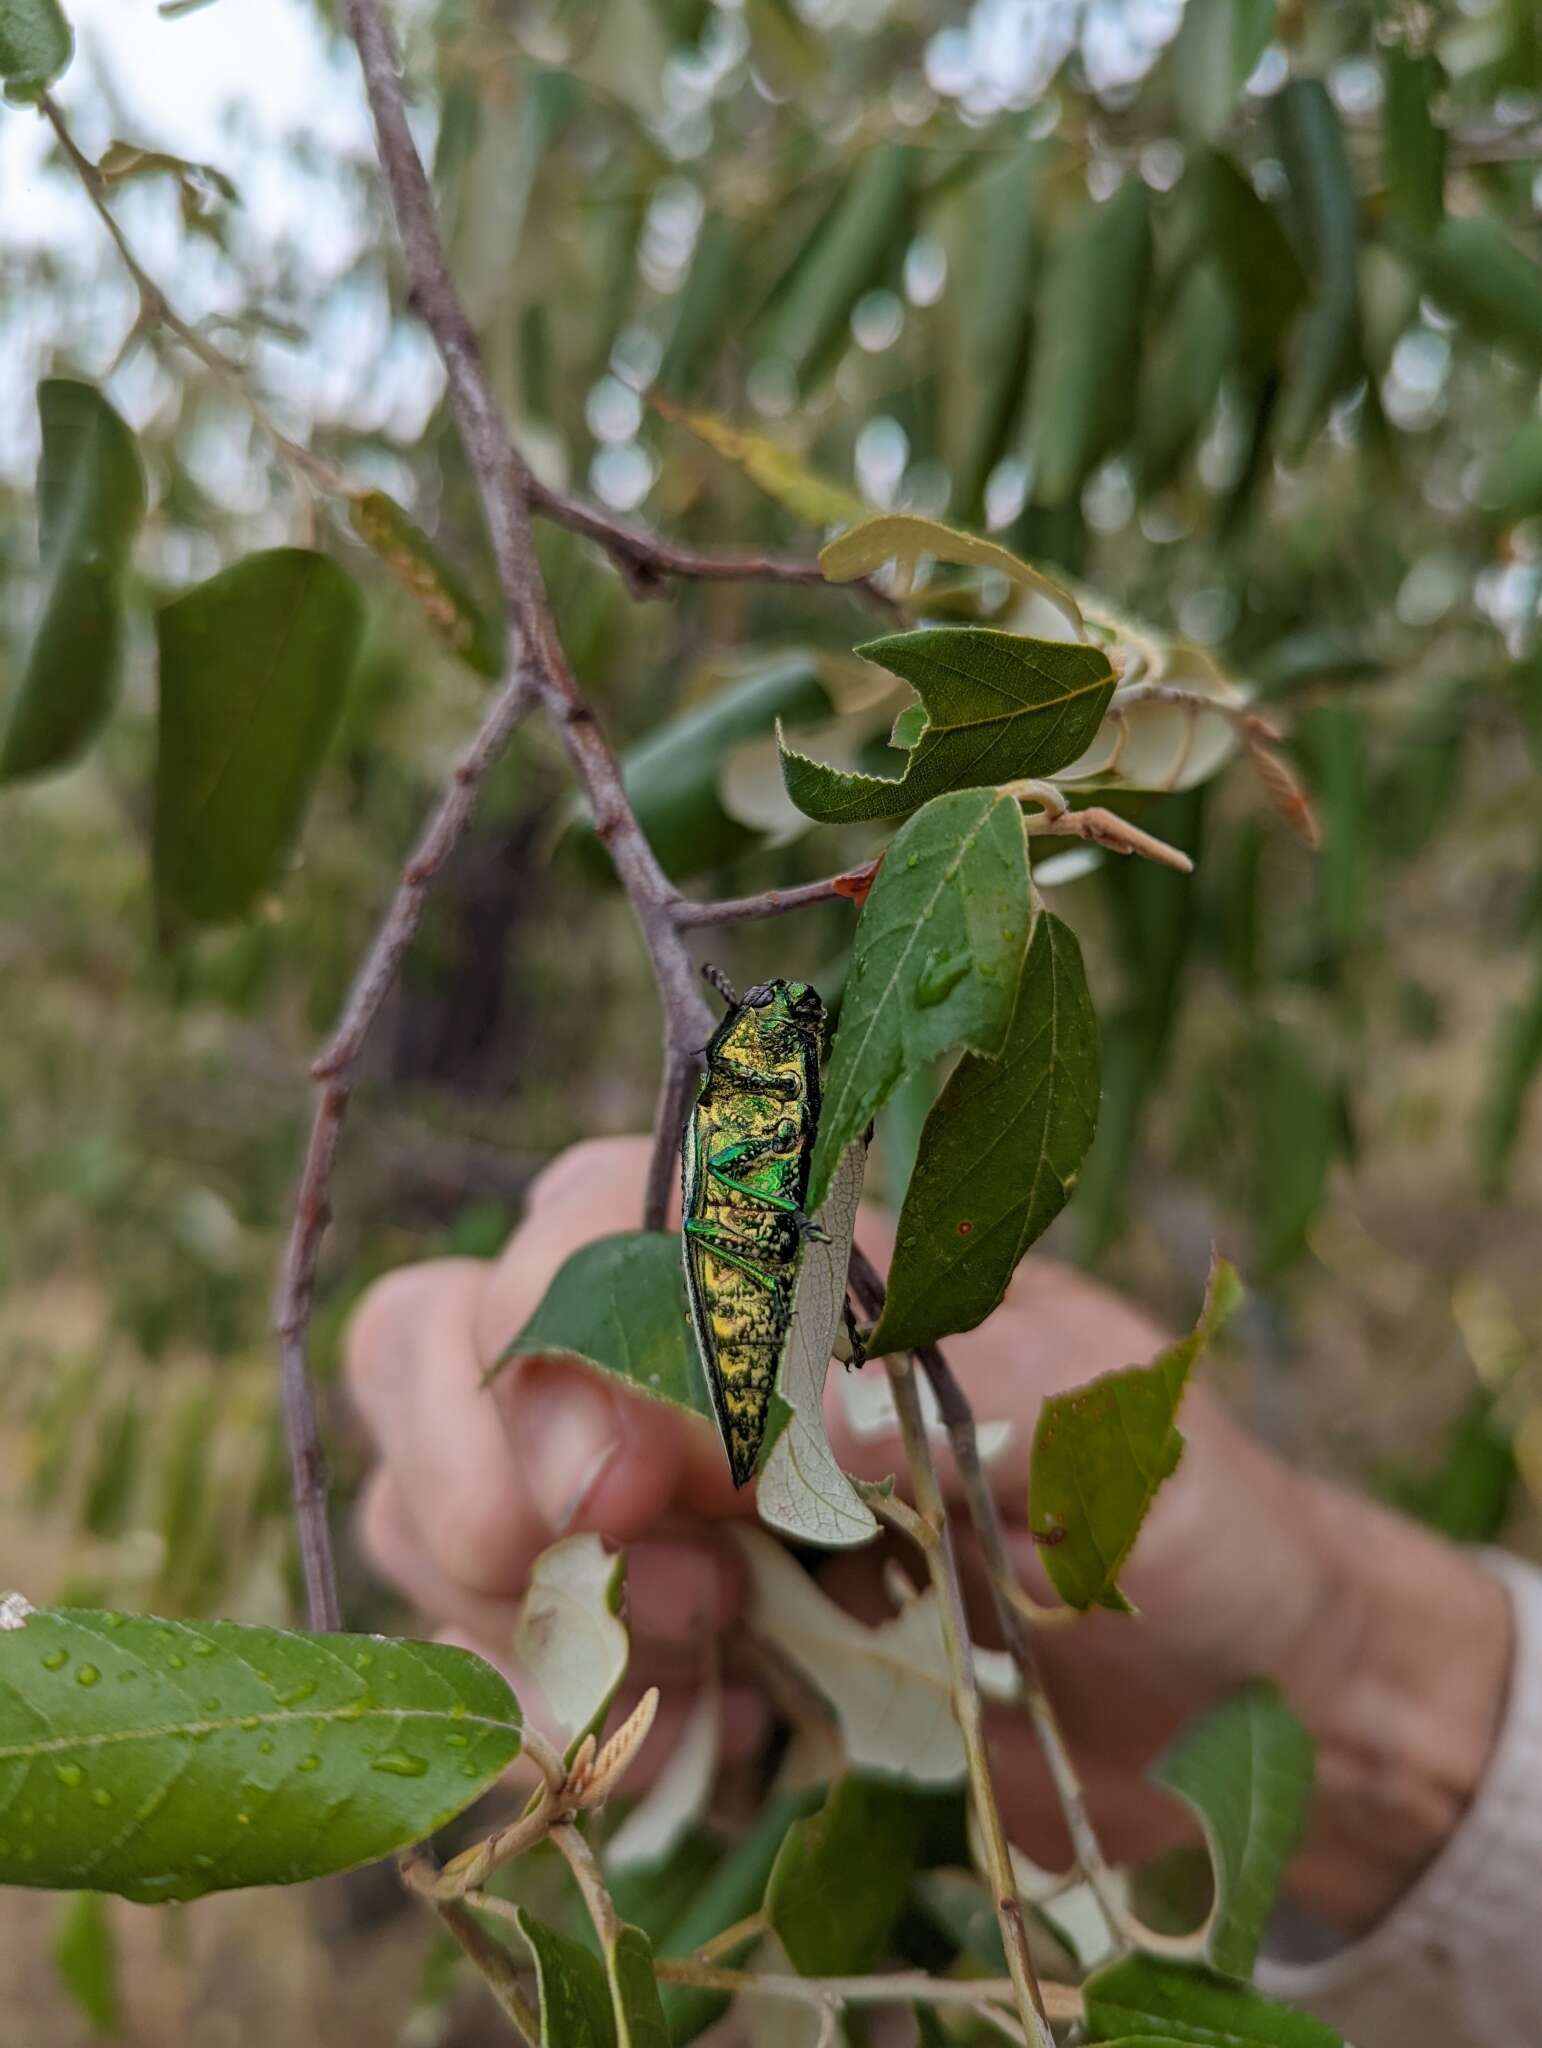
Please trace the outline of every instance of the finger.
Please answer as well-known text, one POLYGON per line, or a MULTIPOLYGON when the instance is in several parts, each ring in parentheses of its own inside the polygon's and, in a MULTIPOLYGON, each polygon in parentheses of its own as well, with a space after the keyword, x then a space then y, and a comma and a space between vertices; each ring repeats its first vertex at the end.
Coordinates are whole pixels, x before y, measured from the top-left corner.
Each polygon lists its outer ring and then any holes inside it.
POLYGON ((534 1557, 560 1534, 582 1526, 624 1541, 655 1521, 673 1489, 678 1433, 662 1411, 618 1393, 598 1375, 568 1362, 528 1359, 489 1391, 474 1335, 489 1270, 473 1261, 441 1261, 400 1270, 372 1288, 355 1315, 346 1345, 347 1375, 356 1401, 439 1571, 475 1595, 508 1599, 522 1588, 534 1557))

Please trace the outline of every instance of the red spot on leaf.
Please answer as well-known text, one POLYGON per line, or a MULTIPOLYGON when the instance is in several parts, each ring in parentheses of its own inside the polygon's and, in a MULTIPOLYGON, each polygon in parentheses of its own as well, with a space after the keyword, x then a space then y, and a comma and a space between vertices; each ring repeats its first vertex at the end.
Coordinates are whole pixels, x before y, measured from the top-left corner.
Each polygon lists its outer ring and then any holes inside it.
POLYGON ((966 1219, 959 1222, 957 1226, 957 1235, 966 1236, 972 1232, 974 1225, 972 1220, 966 1219))
POLYGON ((1044 1547, 1057 1547, 1065 1541, 1068 1532, 1062 1526, 1044 1531, 1032 1531, 1032 1539, 1035 1544, 1044 1547))

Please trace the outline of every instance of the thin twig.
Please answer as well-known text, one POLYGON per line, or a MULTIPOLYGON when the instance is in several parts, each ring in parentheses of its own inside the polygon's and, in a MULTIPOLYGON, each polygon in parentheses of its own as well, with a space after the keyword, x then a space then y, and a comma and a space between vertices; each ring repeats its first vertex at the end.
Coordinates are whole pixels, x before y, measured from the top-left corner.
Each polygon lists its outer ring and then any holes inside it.
MULTIPOLYGON (((706 1040, 713 1022, 699 988, 695 966, 673 920, 676 896, 638 824, 624 788, 618 764, 580 692, 562 650, 537 560, 530 525, 531 482, 491 388, 474 334, 450 275, 426 176, 410 132, 397 61, 377 0, 345 0, 345 24, 358 50, 385 177, 406 263, 410 302, 434 340, 445 367, 449 393, 485 514, 512 637, 519 644, 541 702, 557 728, 591 810, 595 832, 608 849, 640 927, 663 1005, 667 1054, 694 1053, 706 1040)), ((647 1227, 662 1227, 661 1190, 654 1186, 647 1227)))
POLYGON ((623 1927, 593 1851, 577 1827, 571 1823, 566 1823, 552 1830, 552 1841, 569 1865, 602 1946, 607 1952, 613 1948, 623 1927))
MULTIPOLYGON (((636 528, 532 477, 529 481, 528 502, 531 512, 596 542, 608 554, 634 597, 645 599, 664 595, 673 581, 763 581, 784 584, 830 587, 817 558, 789 557, 758 549, 718 554, 697 550, 636 528)), ((877 585, 866 579, 850 587, 879 608, 891 614, 899 608, 877 585)))
POLYGON ((844 900, 859 905, 864 902, 880 865, 880 856, 854 869, 813 882, 780 889, 770 889, 751 896, 701 903, 682 898, 675 903, 675 922, 680 928, 716 927, 771 918, 830 901, 844 900))
MULTIPOLYGON (((698 1954, 687 1957, 654 1957, 655 1976, 662 1982, 801 2003, 847 2006, 918 2003, 942 2007, 980 2008, 1014 1998, 1014 1987, 1010 1978, 940 1978, 918 1971, 835 1977, 808 1977, 734 1969, 707 1962, 698 1954)), ((564 1854, 569 1856, 586 1900, 603 1915, 615 1913, 591 1850, 574 1829, 564 1828, 556 1839, 564 1854)), ((1048 1982, 1043 1988, 1048 2014, 1055 2022, 1080 2019, 1085 2005, 1080 1991, 1074 1986, 1048 1982)), ((518 1908, 499 1896, 474 1892, 465 1903, 514 1925, 518 1908)), ((710 1946, 718 1948, 726 1937, 719 1936, 710 1946)))
POLYGON ((420 1846, 404 1853, 399 1859, 400 1874, 409 1891, 431 1903, 444 1926, 484 1980, 497 2003, 528 2048, 540 2048, 542 2035, 539 2017, 525 1998, 513 1959, 499 1943, 493 1941, 464 1900, 433 1897, 434 1876, 432 1862, 426 1850, 420 1846))
POLYGON ((1194 872, 1191 856, 1102 807, 1093 806, 1082 809, 1045 810, 1024 820, 1028 836, 1060 836, 1080 839, 1121 855, 1138 855, 1186 874, 1194 872))
POLYGON ((312 1069, 319 1088, 279 1284, 276 1322, 280 1340, 281 1387, 311 1627, 323 1630, 342 1626, 327 1514, 327 1475, 308 1367, 308 1331, 321 1246, 330 1217, 331 1174, 356 1062, 391 989, 420 920, 429 887, 465 834, 486 778, 536 699, 528 676, 515 671, 497 693, 406 864, 396 892, 357 975, 334 1034, 312 1069))
POLYGON ((981 1547, 998 1626, 1021 1679, 1024 1701, 1055 1790, 1079 1866, 1117 1941, 1125 1943, 1129 1934, 1128 1915, 1089 1814, 1084 1791, 1045 1685, 1033 1639, 1023 1615, 1007 1590, 1016 1581, 997 1505, 983 1468, 973 1410, 940 1349, 932 1344, 914 1354, 933 1391, 954 1459, 968 1511, 981 1547))

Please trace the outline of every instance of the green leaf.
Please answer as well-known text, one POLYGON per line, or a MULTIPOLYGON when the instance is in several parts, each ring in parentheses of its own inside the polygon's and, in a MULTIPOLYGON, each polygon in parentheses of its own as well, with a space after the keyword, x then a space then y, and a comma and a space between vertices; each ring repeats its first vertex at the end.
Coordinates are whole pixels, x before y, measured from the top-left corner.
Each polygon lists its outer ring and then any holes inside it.
POLYGON ((582 1531, 552 1544, 535 1560, 514 1622, 513 1647, 517 1660, 540 1691, 571 1750, 585 1734, 600 1727, 627 1668, 630 1647, 627 1630, 619 1618, 625 1597, 626 1552, 608 1552, 599 1534, 582 1531))
POLYGON ((1542 968, 1541 964, 1530 991, 1501 1018, 1485 1090, 1478 1131, 1478 1153, 1484 1188, 1492 1199, 1504 1191, 1510 1162, 1524 1125, 1534 1084, 1542 1066, 1542 968))
POLYGON ((622 1232, 592 1242, 571 1255, 556 1274, 538 1308, 498 1359, 496 1371, 518 1356, 557 1354, 573 1356, 623 1380, 635 1391, 712 1422, 712 1410, 687 1320, 680 1241, 677 1233, 622 1232))
POLYGON ((123 585, 145 504, 145 479, 132 432, 93 385, 66 379, 47 379, 37 390, 42 439, 38 484, 40 538, 45 590, 42 608, 0 746, 0 782, 41 774, 71 763, 89 745, 110 712, 120 670, 126 627, 123 585))
POLYGON ((431 1644, 60 1609, 35 1611, 0 1634, 0 1883, 108 1891, 153 1904, 243 1886, 293 1883, 376 1859, 433 1832, 489 1787, 521 1749, 520 1708, 502 1677, 467 1652, 431 1644))
POLYGON ((1052 252, 1039 318, 1039 344, 1029 392, 1028 435, 1034 460, 1034 503, 1055 508, 1073 500, 1093 468, 1127 441, 1134 422, 1138 367, 1151 259, 1150 197, 1139 175, 1128 175, 1110 200, 1088 209, 1052 252))
POLYGON ((863 293, 898 272, 910 235, 918 152, 906 144, 882 143, 868 148, 857 160, 838 197, 800 253, 793 270, 779 291, 757 337, 757 353, 785 359, 806 391, 833 365, 848 344, 850 314, 863 293))
POLYGON ((1065 1205, 1096 1128, 1099 1092, 1098 1033, 1076 936, 1057 917, 1041 911, 1034 923, 1008 1037, 997 1056, 964 1055, 926 1120, 916 1166, 899 1221, 885 1304, 869 1345, 875 1356, 898 1352, 977 1326, 1000 1301, 1020 1259, 1065 1205))
POLYGON ((684 286, 678 294, 674 323, 657 372, 656 388, 677 395, 688 392, 700 369, 713 361, 719 345, 734 324, 737 305, 746 284, 743 227, 722 211, 711 211, 703 221, 684 286))
MULTIPOLYGON (((689 1954, 757 1909, 762 1902, 770 1871, 790 1823, 810 1810, 819 1794, 807 1788, 771 1798, 741 1838, 734 1842, 714 1868, 695 1888, 689 1904, 670 1922, 667 1933, 658 1936, 658 1949, 667 1954, 689 1954)), ((721 2017, 730 2002, 727 1994, 684 1985, 662 1985, 661 2000, 676 2048, 681 2048, 721 2017)), ((623 1876, 612 1886, 618 1909, 622 1909, 623 1876)))
POLYGON ((605 1951, 617 2026, 617 2048, 671 2048, 671 2033, 662 2008, 659 1985, 654 1973, 652 1944, 639 1928, 623 1925, 605 1951))
POLYGON ((1470 332, 1509 351, 1533 369, 1542 369, 1542 270, 1510 240, 1497 222, 1485 215, 1442 219, 1434 235, 1419 249, 1417 260, 1426 290, 1470 332))
POLYGON ((1301 1838, 1313 1785, 1315 1744, 1274 1686, 1256 1680, 1187 1728, 1151 1769, 1152 1779, 1182 1797, 1200 1819, 1205 1831, 1215 1877, 1215 1904, 1207 1931, 1208 1956, 1216 1969, 1231 1977, 1248 1978, 1285 1869, 1301 1838))
POLYGON ((1149 496, 1169 483, 1213 415, 1220 389, 1240 347, 1240 323, 1224 272, 1218 262, 1204 261, 1191 265, 1180 282, 1145 362, 1133 466, 1140 491, 1149 496))
POLYGON ((1188 249, 1192 261, 1214 260, 1227 280, 1245 363, 1259 371, 1278 360, 1288 324, 1305 295, 1307 279, 1276 212, 1257 194, 1247 176, 1227 157, 1216 151, 1197 151, 1183 180, 1181 191, 1187 214, 1188 249))
POLYGON ((948 347, 955 369, 943 379, 941 393, 954 505, 960 517, 976 521, 983 515, 985 486, 995 465, 1007 451, 1021 405, 1027 377, 1042 245, 1034 199, 1049 153, 1038 140, 1012 146, 997 164, 988 164, 965 195, 955 254, 950 254, 950 281, 939 311, 955 319, 948 347))
POLYGON ((61 1919, 55 1939, 54 1958, 59 1977, 96 2033, 112 2035, 119 2032, 120 2018, 118 1947, 103 1897, 95 1892, 80 1892, 70 1902, 61 1919))
POLYGON ((906 816, 931 799, 955 791, 1049 776, 1084 752, 1098 730, 1117 680, 1107 653, 1101 647, 1027 637, 982 627, 923 629, 870 642, 858 650, 916 687, 927 713, 927 724, 905 756, 903 773, 897 778, 842 772, 781 745, 783 774, 790 797, 802 812, 825 824, 906 816))
POLYGON ((1292 78, 1268 104, 1275 144, 1288 176, 1294 207, 1297 246, 1308 264, 1314 287, 1312 303, 1297 336, 1279 418, 1280 438, 1288 453, 1299 456, 1331 403, 1361 374, 1358 205, 1342 127, 1326 86, 1317 78, 1292 78))
POLYGON ((216 923, 241 916, 280 878, 339 719, 363 627, 363 607, 353 580, 329 558, 309 550, 282 548, 246 557, 166 606, 157 617, 160 658, 159 748, 154 827, 154 883, 163 926, 216 923))
POLYGON ((1117 1581, 1158 1489, 1178 1466, 1184 1442, 1175 1422, 1193 1365, 1242 1295, 1231 1265, 1217 1258, 1212 1265, 1201 1315, 1192 1333, 1163 1351, 1151 1364, 1104 1373, 1084 1387, 1051 1396, 1042 1407, 1031 1451, 1030 1522, 1050 1576, 1063 1599, 1080 1611, 1099 1605, 1123 1612, 1131 1611, 1117 1581))
POLYGON ((33 100, 61 74, 70 61, 74 45, 72 29, 57 0, 0 0, 0 74, 7 96, 16 101, 33 100))
POLYGON ((1026 838, 1017 801, 990 790, 940 797, 906 823, 892 842, 860 916, 853 943, 852 964, 831 1055, 810 1177, 809 1206, 816 1212, 829 1193, 836 1167, 904 1074, 960 1047, 993 1056, 1006 1040, 1032 917, 1026 838))
POLYGON ((1385 1493, 1406 1513, 1415 1516, 1456 1542, 1467 1544, 1496 1542, 1506 1525, 1520 1474, 1512 1432, 1500 1423, 1495 1395, 1485 1387, 1475 1393, 1445 1435, 1439 1460, 1432 1470, 1409 1471, 1398 1467, 1381 1475, 1385 1493))
POLYGON ((844 1317, 851 1246, 866 1164, 866 1147, 859 1143, 848 1148, 836 1169, 829 1196, 817 1215, 824 1237, 807 1242, 802 1249, 787 1342, 778 1371, 777 1393, 787 1412, 761 1466, 756 1487, 757 1512, 765 1524, 797 1540, 827 1548, 848 1548, 867 1543, 879 1534, 878 1522, 835 1460, 824 1424, 823 1397, 827 1370, 844 1317))
POLYGON ((382 491, 372 490, 356 494, 349 500, 349 515, 354 531, 419 603, 435 633, 474 671, 492 680, 502 675, 505 658, 504 638, 500 625, 481 609, 463 578, 395 501, 382 491))
POLYGON ((1189 0, 1172 51, 1175 100, 1181 127, 1189 134, 1212 144, 1229 126, 1241 88, 1259 61, 1275 30, 1275 0, 1189 0))
POLYGON ((604 1965, 588 1946, 549 1928, 522 1906, 516 1909, 516 1923, 535 1960, 541 2019, 541 2048, 616 2048, 617 2035, 609 1982, 604 1965))
POLYGON ((816 658, 803 651, 759 655, 725 674, 710 694, 652 730, 622 755, 623 782, 640 826, 667 875, 677 880, 729 862, 756 844, 758 835, 725 805, 722 778, 732 755, 746 743, 761 739, 769 745, 779 719, 802 726, 829 722, 836 711, 816 658))
POLYGON ((1257 1272, 1270 1275, 1286 1267, 1303 1251, 1308 1230, 1320 1206, 1329 1170, 1342 1141, 1338 1098, 1319 1072, 1316 1057, 1304 1036, 1274 1020, 1263 1021, 1248 1042, 1242 1080, 1253 1128, 1247 1204, 1253 1231, 1253 1264, 1257 1272))
POLYGON ((1131 2048, 1136 2041, 1201 2044, 1201 2048, 1345 2048, 1340 2037, 1324 2024, 1203 1971, 1153 1957, 1136 1955, 1097 1972, 1085 1986, 1088 2038, 1095 2043, 1120 2042, 1131 2048))
POLYGON ((1447 136, 1433 120, 1430 101, 1444 86, 1444 71, 1433 54, 1416 54, 1401 43, 1387 43, 1381 53, 1383 81, 1382 134, 1389 218, 1410 233, 1422 237, 1433 234, 1443 217, 1447 136))
POLYGON ((790 1828, 772 1870, 765 1898, 766 1917, 796 1970, 807 1977, 869 1972, 885 1954, 894 1925, 905 1904, 922 1839, 924 1808, 914 1791, 896 1782, 849 1774, 832 1788, 822 1809, 790 1828))

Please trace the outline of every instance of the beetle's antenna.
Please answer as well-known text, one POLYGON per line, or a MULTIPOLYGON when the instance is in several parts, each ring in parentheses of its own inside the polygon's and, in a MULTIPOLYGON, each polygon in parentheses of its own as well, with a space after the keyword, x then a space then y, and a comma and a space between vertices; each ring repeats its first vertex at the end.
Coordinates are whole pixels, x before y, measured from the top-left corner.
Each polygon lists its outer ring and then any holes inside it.
POLYGON ((701 970, 704 979, 723 999, 730 1009, 739 1008, 739 1000, 732 984, 724 972, 713 963, 703 963, 701 970))

